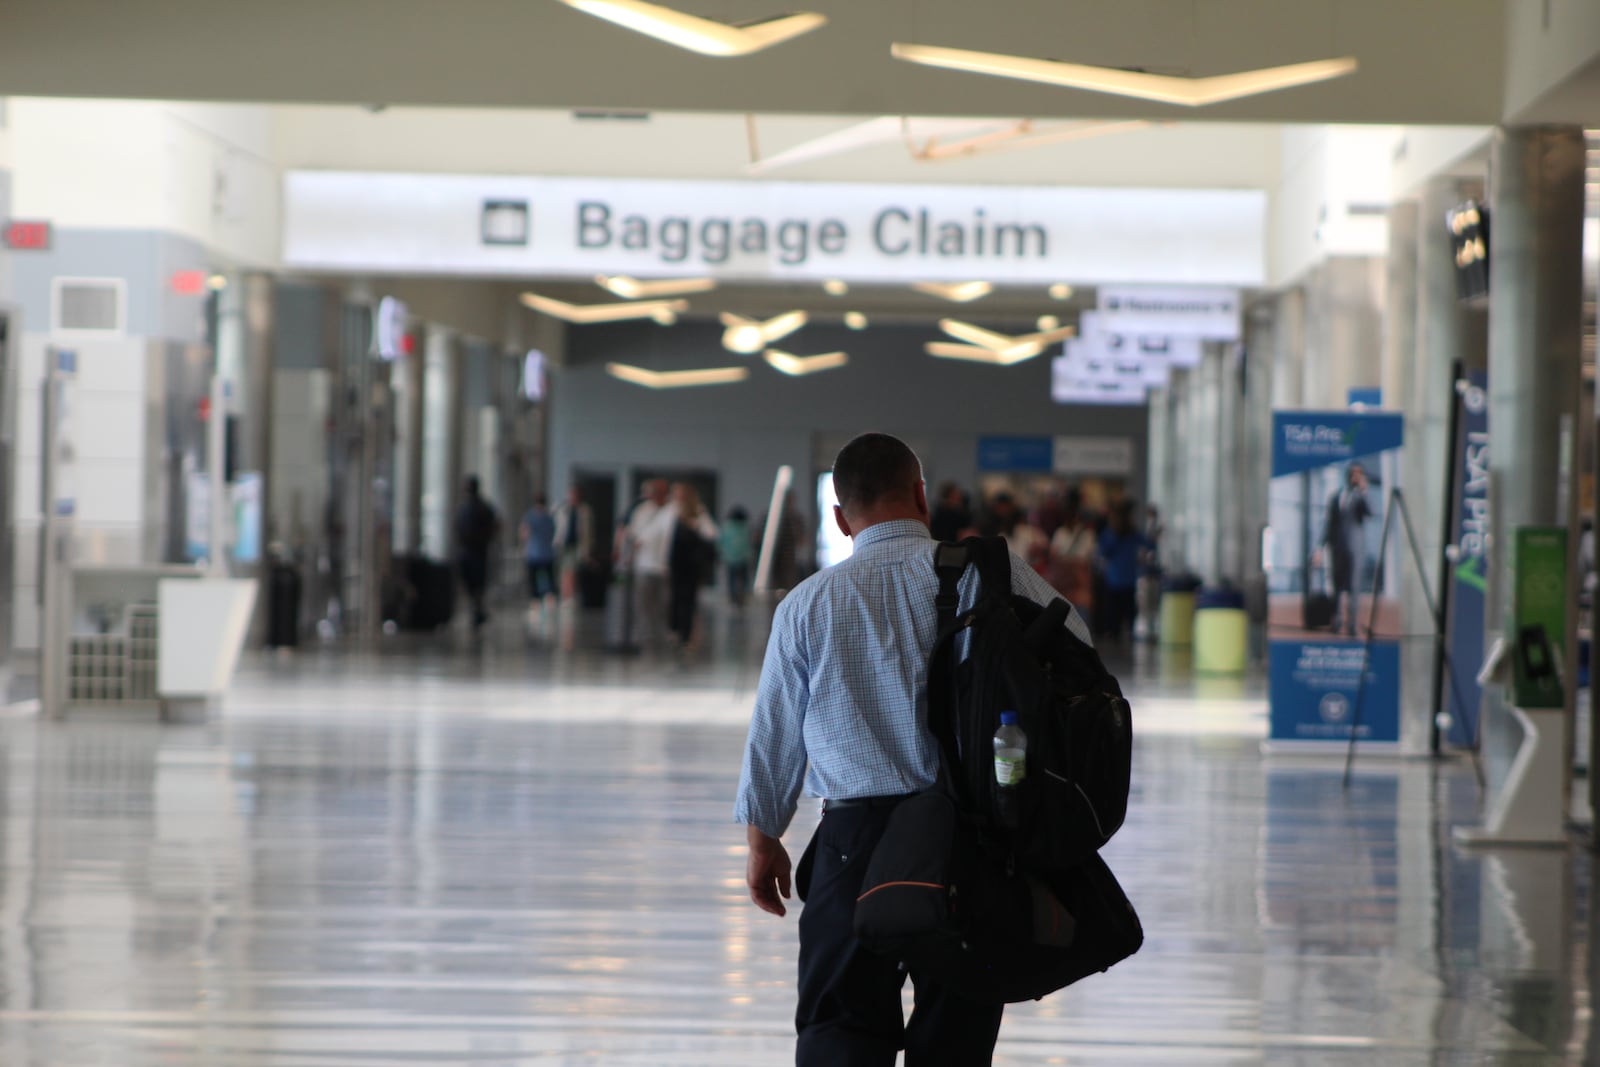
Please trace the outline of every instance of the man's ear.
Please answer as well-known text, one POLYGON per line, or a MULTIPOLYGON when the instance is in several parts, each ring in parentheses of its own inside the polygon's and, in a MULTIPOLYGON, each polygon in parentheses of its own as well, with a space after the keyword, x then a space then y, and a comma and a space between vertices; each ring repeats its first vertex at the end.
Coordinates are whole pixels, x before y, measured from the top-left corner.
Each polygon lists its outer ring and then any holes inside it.
POLYGON ((926 520, 930 518, 931 514, 926 493, 926 482, 919 479, 914 488, 914 503, 919 514, 926 520))
POLYGON ((841 506, 835 505, 833 508, 834 518, 838 529, 847 537, 853 538, 853 533, 849 525, 841 506))

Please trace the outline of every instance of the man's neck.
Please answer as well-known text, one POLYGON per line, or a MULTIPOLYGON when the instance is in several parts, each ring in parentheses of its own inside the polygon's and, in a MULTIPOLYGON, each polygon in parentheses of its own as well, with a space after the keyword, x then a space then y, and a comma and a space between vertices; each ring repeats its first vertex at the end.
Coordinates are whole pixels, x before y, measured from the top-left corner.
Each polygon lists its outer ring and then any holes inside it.
POLYGON ((853 537, 858 536, 867 530, 884 523, 898 521, 913 521, 927 527, 927 519, 913 508, 889 507, 873 509, 865 514, 847 517, 851 527, 853 537))

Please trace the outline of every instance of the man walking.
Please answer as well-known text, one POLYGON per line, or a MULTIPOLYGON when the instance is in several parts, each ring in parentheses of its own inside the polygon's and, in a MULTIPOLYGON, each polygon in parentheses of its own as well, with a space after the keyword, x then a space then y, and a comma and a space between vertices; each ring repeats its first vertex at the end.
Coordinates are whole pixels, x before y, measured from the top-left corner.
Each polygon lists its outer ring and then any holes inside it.
POLYGON ((668 605, 668 570, 670 548, 677 517, 676 509, 670 502, 670 484, 664 479, 654 479, 645 485, 645 499, 638 504, 629 520, 626 533, 634 583, 634 618, 641 645, 649 652, 664 648, 668 605))
POLYGON ((1356 636, 1359 589, 1366 552, 1365 522, 1373 515, 1368 498, 1368 479, 1363 466, 1357 461, 1348 466, 1346 485, 1332 494, 1328 502, 1323 542, 1330 559, 1335 612, 1332 628, 1336 633, 1342 629, 1347 636, 1356 636))
MULTIPOLYGON (((824 799, 822 820, 792 877, 801 899, 796 1063, 801 1067, 891 1067, 902 1048, 907 1067, 965 1067, 990 1063, 1004 1005, 963 999, 912 972, 916 1005, 908 1023, 902 1016, 900 991, 906 977, 895 960, 868 952, 854 937, 851 920, 866 868, 897 802, 934 784, 939 764, 937 744, 918 710, 926 706, 926 666, 937 632, 935 550, 920 462, 903 441, 874 432, 854 438, 838 455, 833 468, 836 525, 855 542, 852 557, 801 582, 779 605, 772 626, 742 768, 734 818, 747 826, 747 883, 752 899, 763 910, 782 917, 791 886, 791 860, 780 839, 792 820, 801 788, 824 799)), ((1030 566, 1011 558, 1012 591, 1046 605, 1058 595, 1030 566)), ((970 570, 961 583, 961 610, 973 605, 979 584, 970 570)), ((1088 634, 1074 611, 1067 625, 1087 643, 1088 634)))
POLYGON ((481 495, 479 480, 475 474, 465 480, 463 500, 456 514, 454 528, 458 569, 471 603, 473 629, 479 629, 488 619, 486 592, 490 570, 489 563, 491 547, 498 533, 499 519, 494 509, 481 495))

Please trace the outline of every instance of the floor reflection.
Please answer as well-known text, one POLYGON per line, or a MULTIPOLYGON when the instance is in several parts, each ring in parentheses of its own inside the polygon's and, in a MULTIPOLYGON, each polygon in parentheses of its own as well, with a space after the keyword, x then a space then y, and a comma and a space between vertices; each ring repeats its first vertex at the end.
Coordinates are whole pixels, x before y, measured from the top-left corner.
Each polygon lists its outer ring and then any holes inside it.
MULTIPOLYGON (((696 661, 567 652, 508 626, 469 655, 457 636, 372 656, 323 653, 253 663, 221 721, 191 728, 122 721, 0 722, 0 1063, 10 1067, 269 1065, 783 1064, 791 1061, 795 922, 761 916, 744 897, 742 836, 728 821, 758 644, 725 627, 696 661)), ((1132 813, 1106 854, 1141 911, 1149 940, 1136 958, 1055 998, 1010 1011, 996 1064, 1577 1064, 1595 1061, 1588 855, 1576 850, 1459 851, 1449 830, 1482 818, 1470 766, 1364 758, 1347 793, 1340 759, 1262 758, 1260 679, 1196 682, 1150 651, 1125 667, 1141 733, 1132 813)), ((816 814, 807 806, 790 838, 798 849, 816 814)))

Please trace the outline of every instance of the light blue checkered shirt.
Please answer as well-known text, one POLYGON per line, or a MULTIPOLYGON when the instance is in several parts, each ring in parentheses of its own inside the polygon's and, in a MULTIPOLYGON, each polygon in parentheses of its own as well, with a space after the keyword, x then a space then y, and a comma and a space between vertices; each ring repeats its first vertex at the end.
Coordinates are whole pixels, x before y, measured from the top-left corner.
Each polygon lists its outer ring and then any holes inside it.
MULTIPOLYGON (((810 795, 835 799, 910 793, 933 785, 938 769, 937 744, 926 726, 927 663, 937 633, 935 545, 926 527, 913 519, 876 523, 856 536, 852 557, 801 582, 779 605, 766 651, 735 804, 735 820, 779 838, 794 816, 802 783, 810 795)), ((1012 591, 1045 605, 1060 595, 1022 560, 1012 556, 1012 591)), ((961 582, 961 611, 972 606, 979 582, 971 567, 961 582)), ((1086 642, 1090 639, 1076 611, 1067 625, 1086 642)))

